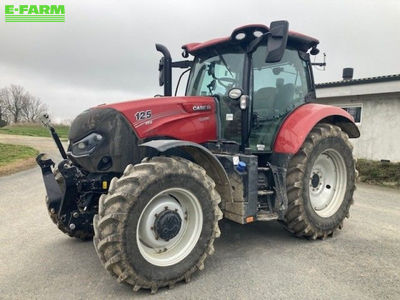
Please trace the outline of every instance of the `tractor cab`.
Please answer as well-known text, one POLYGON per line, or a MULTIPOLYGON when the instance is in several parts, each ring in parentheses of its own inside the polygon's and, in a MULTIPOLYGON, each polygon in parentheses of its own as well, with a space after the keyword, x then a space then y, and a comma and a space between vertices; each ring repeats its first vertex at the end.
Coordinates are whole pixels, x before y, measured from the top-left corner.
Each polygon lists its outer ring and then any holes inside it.
POLYGON ((190 54, 194 56, 186 89, 186 96, 213 96, 217 100, 219 129, 218 136, 219 141, 229 141, 238 143, 243 150, 259 153, 271 152, 277 132, 286 116, 298 106, 315 99, 315 93, 311 68, 311 63, 307 52, 310 48, 313 55, 319 53, 316 47, 319 42, 313 38, 293 32, 288 32, 288 24, 284 21, 272 22, 270 28, 264 25, 248 25, 235 29, 230 37, 216 39, 202 43, 193 43, 182 46, 184 58, 190 54))

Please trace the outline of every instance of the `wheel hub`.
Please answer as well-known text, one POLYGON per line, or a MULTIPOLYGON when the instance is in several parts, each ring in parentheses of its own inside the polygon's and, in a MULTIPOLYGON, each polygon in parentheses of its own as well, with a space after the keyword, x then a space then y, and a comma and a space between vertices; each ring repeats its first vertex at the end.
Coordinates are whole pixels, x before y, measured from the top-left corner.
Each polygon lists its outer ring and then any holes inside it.
POLYGON ((335 149, 327 149, 318 156, 314 163, 309 180, 309 193, 312 207, 316 213, 322 217, 330 217, 338 210, 343 200, 347 179, 346 168, 343 157, 335 149))
POLYGON ((156 233, 158 237, 166 241, 168 241, 176 236, 179 232, 181 228, 182 222, 182 220, 180 216, 177 212, 170 210, 165 210, 158 215, 154 223, 154 228, 156 233))
POLYGON ((149 262, 154 265, 161 266, 168 266, 173 265, 184 259, 192 250, 195 246, 200 236, 202 229, 203 216, 200 202, 190 191, 180 188, 170 188, 159 193, 151 199, 141 213, 138 222, 136 237, 140 253, 149 262))
POLYGON ((318 174, 316 173, 314 173, 311 179, 311 184, 313 188, 317 188, 318 187, 320 182, 320 178, 318 174))

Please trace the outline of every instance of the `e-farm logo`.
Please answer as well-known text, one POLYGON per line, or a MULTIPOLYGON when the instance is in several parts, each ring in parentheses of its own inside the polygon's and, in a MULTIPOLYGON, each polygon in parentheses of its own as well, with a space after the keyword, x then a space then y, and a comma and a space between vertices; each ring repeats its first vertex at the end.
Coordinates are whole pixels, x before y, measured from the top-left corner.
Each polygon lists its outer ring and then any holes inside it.
POLYGON ((65 9, 64 5, 11 5, 5 4, 5 22, 65 22, 65 9))

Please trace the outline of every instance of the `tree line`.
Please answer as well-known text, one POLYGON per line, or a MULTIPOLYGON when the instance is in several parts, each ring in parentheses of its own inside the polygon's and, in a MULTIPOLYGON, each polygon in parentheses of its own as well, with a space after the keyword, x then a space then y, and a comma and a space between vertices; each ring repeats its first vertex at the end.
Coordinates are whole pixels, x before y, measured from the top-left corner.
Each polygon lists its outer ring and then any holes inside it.
POLYGON ((0 127, 6 126, 11 123, 28 122, 35 122, 39 121, 39 117, 45 113, 47 113, 47 107, 39 98, 32 95, 21 86, 12 84, 12 85, 0 89, 0 127))

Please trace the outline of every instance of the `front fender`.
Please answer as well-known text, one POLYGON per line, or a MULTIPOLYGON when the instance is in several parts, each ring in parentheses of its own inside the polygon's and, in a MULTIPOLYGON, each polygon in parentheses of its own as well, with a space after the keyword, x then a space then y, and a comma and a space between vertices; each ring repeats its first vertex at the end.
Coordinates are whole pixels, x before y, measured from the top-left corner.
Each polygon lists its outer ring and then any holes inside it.
POLYGON ((204 168, 209 176, 213 179, 216 184, 216 188, 224 202, 233 202, 230 180, 224 168, 218 159, 206 148, 198 144, 189 141, 175 140, 153 140, 142 144, 139 147, 151 148, 161 153, 174 149, 178 149, 183 151, 190 155, 194 162, 204 168))
POLYGON ((310 131, 317 123, 324 122, 330 123, 338 126, 352 138, 357 138, 360 136, 360 132, 355 124, 352 116, 344 110, 338 107, 313 103, 309 103, 301 106, 294 110, 285 120, 281 126, 275 140, 273 150, 277 153, 295 154, 299 150, 310 131))

